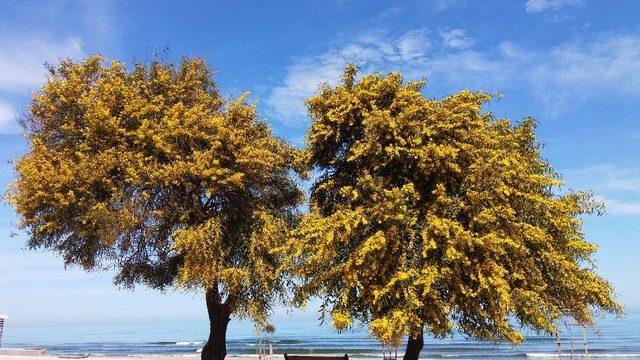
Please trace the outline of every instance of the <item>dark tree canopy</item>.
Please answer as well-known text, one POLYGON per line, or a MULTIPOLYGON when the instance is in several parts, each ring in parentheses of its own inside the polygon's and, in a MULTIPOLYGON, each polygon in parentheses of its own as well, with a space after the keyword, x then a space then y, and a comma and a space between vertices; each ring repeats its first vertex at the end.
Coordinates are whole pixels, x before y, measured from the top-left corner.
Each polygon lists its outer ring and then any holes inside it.
POLYGON ((550 333, 556 332, 555 320, 567 315, 584 324, 592 323, 592 309, 618 313, 621 307, 614 299, 612 285, 595 273, 592 255, 597 248, 583 236, 581 215, 601 210, 589 193, 563 191, 559 177, 541 156, 533 119, 515 123, 481 110, 490 95, 465 91, 440 99, 425 99, 421 93, 422 83, 404 83, 399 73, 367 75, 356 81, 357 68, 346 68, 341 86, 326 86, 306 102, 313 120, 302 159, 307 170, 320 172, 311 190, 311 208, 287 245, 288 258, 285 266, 298 278, 297 303, 318 295, 324 300, 323 310, 332 315, 335 328, 342 329, 359 320, 369 325, 372 334, 389 346, 398 346, 404 334, 419 342, 424 328, 435 336, 446 336, 453 328, 478 339, 518 343, 524 339, 513 320, 523 326, 550 333))
POLYGON ((118 61, 108 63, 101 56, 92 56, 81 62, 65 61, 50 70, 46 84, 33 97, 28 116, 23 121, 30 150, 16 162, 18 178, 9 191, 8 198, 22 218, 20 225, 29 234, 28 247, 50 249, 62 255, 66 264, 75 264, 87 269, 116 269, 116 284, 128 287, 141 283, 159 289, 174 285, 207 290, 212 300, 226 303, 230 315, 247 316, 263 327, 267 325, 267 315, 274 298, 284 293, 283 281, 276 275, 278 256, 271 251, 284 240, 303 196, 291 174, 297 151, 285 141, 273 136, 268 125, 257 117, 254 107, 245 102, 245 95, 236 100, 224 100, 221 96, 204 61, 196 58, 184 59, 179 63, 155 61, 147 65, 136 63, 129 69, 118 61))

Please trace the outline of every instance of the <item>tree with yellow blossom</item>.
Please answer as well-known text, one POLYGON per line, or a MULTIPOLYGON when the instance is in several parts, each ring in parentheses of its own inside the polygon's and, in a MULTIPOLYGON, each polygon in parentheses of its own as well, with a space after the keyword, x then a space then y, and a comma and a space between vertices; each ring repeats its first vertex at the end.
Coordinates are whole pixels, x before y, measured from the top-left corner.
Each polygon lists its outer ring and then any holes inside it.
POLYGON ((129 68, 119 61, 107 62, 102 56, 92 56, 80 62, 65 60, 59 66, 50 68, 46 83, 33 97, 28 115, 22 120, 29 150, 16 161, 17 179, 8 191, 7 198, 21 217, 20 227, 27 231, 29 248, 48 249, 61 255, 66 265, 77 265, 86 270, 115 269, 115 284, 128 288, 140 283, 160 290, 169 286, 204 291, 210 323, 210 335, 201 358, 221 360, 226 356, 225 336, 228 322, 232 316, 252 319, 259 328, 269 329, 268 316, 274 302, 285 295, 285 282, 277 273, 280 256, 272 251, 285 241, 288 230, 296 220, 296 209, 304 197, 291 175, 297 151, 285 141, 274 136, 267 124, 259 119, 253 106, 246 103, 246 95, 234 100, 226 100, 221 97, 205 62, 197 58, 186 58, 179 62, 154 61, 147 65, 138 63, 129 68))
POLYGON ((541 156, 532 118, 516 123, 481 109, 492 97, 482 92, 463 91, 440 99, 425 99, 421 93, 424 82, 404 82, 399 73, 366 75, 357 80, 357 68, 351 65, 345 69, 341 85, 324 87, 306 102, 313 121, 307 135, 307 147, 300 157, 302 167, 320 174, 311 189, 310 211, 301 221, 284 248, 286 254, 285 269, 298 278, 294 301, 300 305, 313 296, 321 297, 323 315, 330 315, 336 329, 345 329, 356 323, 368 324, 371 333, 389 347, 399 347, 404 336, 409 337, 404 359, 416 360, 422 348, 424 332, 440 338, 456 330, 474 338, 496 342, 518 343, 524 340, 520 327, 548 333, 557 333, 556 320, 566 315, 585 325, 593 322, 593 310, 618 313, 622 310, 614 298, 612 285, 595 273, 592 256, 597 247, 586 240, 582 232, 581 215, 601 212, 601 206, 589 193, 565 191, 561 179, 541 156))

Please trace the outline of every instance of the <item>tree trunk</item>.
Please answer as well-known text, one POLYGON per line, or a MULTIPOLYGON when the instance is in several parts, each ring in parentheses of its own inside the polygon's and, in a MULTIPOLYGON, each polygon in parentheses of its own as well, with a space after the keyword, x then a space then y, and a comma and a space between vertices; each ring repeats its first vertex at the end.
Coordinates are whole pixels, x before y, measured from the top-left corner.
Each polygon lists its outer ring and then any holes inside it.
POLYGON ((226 334, 227 326, 230 320, 230 312, 228 303, 222 303, 216 286, 215 288, 209 289, 206 292, 206 303, 210 325, 210 331, 208 340, 203 349, 201 355, 201 360, 223 360, 226 355, 226 334))
POLYGON ((421 328, 418 335, 414 337, 413 336, 409 337, 405 353, 403 360, 418 360, 421 351, 424 345, 423 331, 421 328))

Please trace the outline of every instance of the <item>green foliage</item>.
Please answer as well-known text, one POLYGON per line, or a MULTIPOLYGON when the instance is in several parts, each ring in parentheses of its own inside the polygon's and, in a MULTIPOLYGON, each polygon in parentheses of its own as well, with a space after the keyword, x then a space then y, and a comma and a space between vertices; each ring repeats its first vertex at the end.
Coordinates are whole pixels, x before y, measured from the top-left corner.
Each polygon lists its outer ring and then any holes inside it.
POLYGON ((592 322, 592 309, 620 313, 620 305, 614 301, 612 285, 594 273, 591 256, 597 247, 584 239, 580 216, 600 211, 600 205, 587 193, 561 193, 561 181, 541 155, 533 120, 525 119, 519 124, 482 112, 482 105, 491 99, 488 94, 463 91, 439 100, 425 99, 421 94, 422 82, 403 83, 399 73, 368 75, 356 81, 357 69, 351 65, 345 70, 342 86, 324 86, 318 95, 306 100, 313 121, 300 162, 307 170, 321 173, 311 190, 311 209, 284 248, 287 256, 285 268, 298 278, 295 302, 302 305, 311 296, 321 296, 324 301, 323 311, 332 315, 335 328, 349 327, 354 320, 368 323, 372 334, 389 346, 398 346, 403 335, 416 335, 425 328, 435 336, 446 336, 454 327, 475 338, 518 343, 524 338, 510 320, 517 319, 520 325, 549 333, 557 332, 553 321, 567 315, 586 325, 592 322))
POLYGON ((158 289, 173 285, 189 288, 215 288, 233 302, 232 314, 248 316, 264 327, 273 298, 284 293, 283 280, 274 275, 278 266, 278 256, 271 251, 285 240, 287 230, 293 223, 303 195, 290 175, 297 150, 284 141, 273 136, 267 124, 257 118, 254 107, 245 102, 246 95, 230 102, 221 98, 205 61, 196 58, 183 60, 178 64, 154 61, 148 66, 136 62, 129 71, 120 61, 108 63, 101 56, 92 56, 81 62, 63 61, 59 67, 52 69, 41 91, 34 94, 29 114, 24 123, 30 150, 16 162, 18 178, 9 190, 8 198, 22 218, 21 225, 29 234, 29 247, 50 249, 62 255, 66 264, 77 264, 86 269, 117 269, 115 283, 128 287, 140 282, 158 289))

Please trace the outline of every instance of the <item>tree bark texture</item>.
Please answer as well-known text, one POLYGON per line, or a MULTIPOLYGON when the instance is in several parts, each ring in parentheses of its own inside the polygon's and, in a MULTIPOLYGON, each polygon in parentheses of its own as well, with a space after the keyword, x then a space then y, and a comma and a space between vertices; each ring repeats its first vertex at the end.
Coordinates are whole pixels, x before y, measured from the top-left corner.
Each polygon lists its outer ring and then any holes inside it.
POLYGON ((230 320, 230 311, 228 301, 226 303, 222 303, 217 287, 214 289, 208 289, 206 292, 206 303, 208 315, 210 323, 210 331, 208 340, 203 349, 201 355, 201 360, 223 360, 226 355, 226 336, 227 326, 230 320))
POLYGON ((403 360, 418 360, 421 351, 424 345, 423 329, 421 329, 418 335, 414 337, 414 336, 409 337, 405 353, 403 360))

